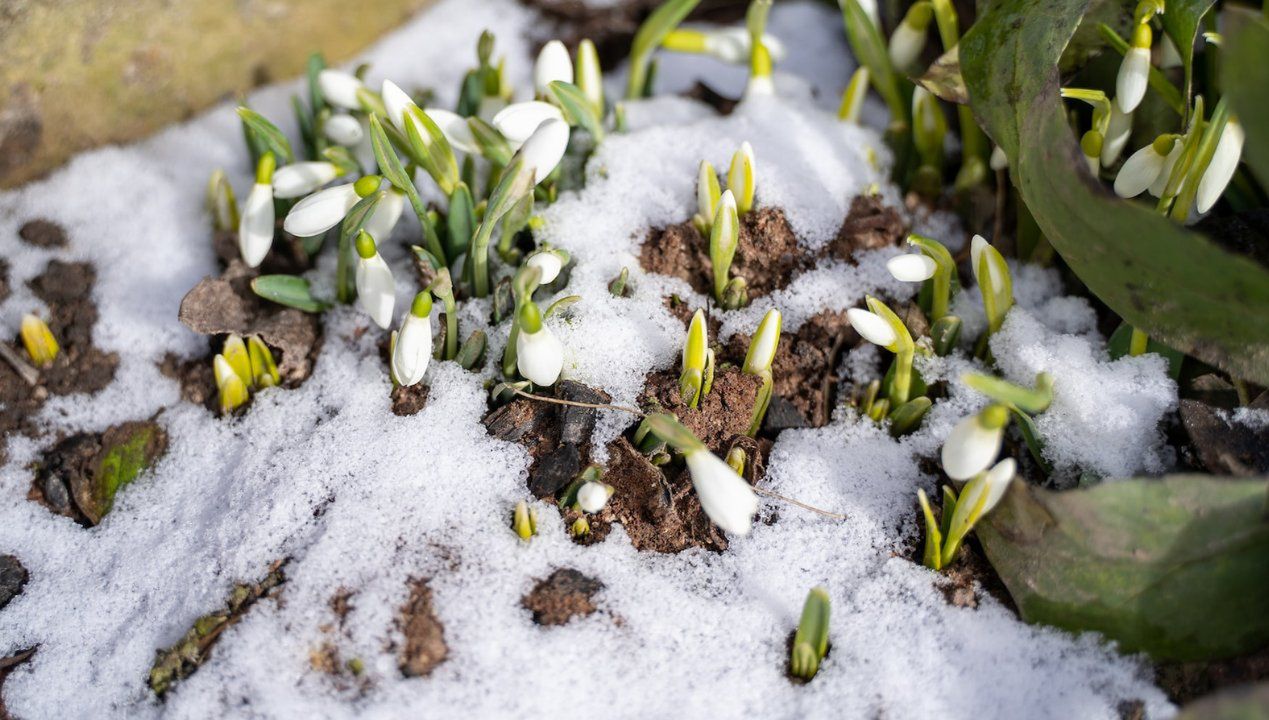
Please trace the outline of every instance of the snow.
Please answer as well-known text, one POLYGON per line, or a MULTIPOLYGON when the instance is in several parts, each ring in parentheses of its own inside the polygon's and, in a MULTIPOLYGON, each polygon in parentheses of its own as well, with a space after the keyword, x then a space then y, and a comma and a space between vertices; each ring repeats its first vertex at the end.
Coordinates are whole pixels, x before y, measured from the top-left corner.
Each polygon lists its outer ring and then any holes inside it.
MULTIPOLYGON (((783 432, 773 450, 766 487, 849 516, 838 522, 765 499, 762 523, 723 554, 694 550, 671 556, 638 553, 620 528, 590 548, 571 542, 554 507, 538 502, 540 536, 522 545, 508 527, 513 505, 526 498, 527 453, 484 433, 485 378, 442 362, 430 363, 428 406, 413 418, 391 415, 378 332, 352 307, 326 315, 326 340, 312 377, 297 390, 263 390, 243 417, 223 421, 179 399, 178 387, 155 368, 165 353, 199 357, 207 344, 175 320, 180 297, 216 268, 201 202, 207 174, 222 166, 241 190, 252 181, 233 107, 224 105, 140 144, 88 152, 46 180, 0 195, 0 251, 10 260, 12 296, 0 306, 0 326, 16 328, 20 314, 40 306, 24 285, 53 258, 89 260, 98 268, 96 345, 121 356, 116 381, 96 396, 52 399, 37 418, 48 437, 7 437, 9 460, 0 470, 0 552, 17 554, 32 576, 24 592, 0 613, 0 657, 36 644, 40 650, 4 684, 4 702, 17 717, 528 717, 567 712, 581 716, 1116 718, 1119 701, 1142 699, 1152 719, 1174 713, 1141 659, 1121 656, 1101 639, 1025 625, 988 595, 976 610, 948 606, 936 575, 901 557, 919 539, 915 493, 938 482, 919 468, 956 421, 986 401, 955 380, 980 364, 961 355, 919 360, 926 378, 952 381, 920 431, 900 441, 844 411, 826 428, 783 432), (26 499, 31 464, 59 433, 98 429, 158 413, 171 447, 157 467, 124 490, 102 525, 86 530, 26 499), (221 608, 234 583, 256 581, 279 558, 289 558, 281 602, 262 601, 223 634, 210 660, 159 703, 145 685, 156 650, 175 643, 197 617, 221 608), (401 640, 396 618, 414 578, 428 578, 450 655, 428 678, 402 679, 391 646, 401 640), (559 628, 536 627, 518 599, 556 567, 573 567, 604 582, 597 613, 559 628), (796 687, 785 679, 786 642, 808 589, 823 584, 832 596, 831 652, 813 683, 796 687), (70 248, 44 251, 21 244, 15 230, 32 217, 48 217, 67 227, 70 248), (328 643, 365 664, 364 679, 334 678, 311 667, 310 654, 328 643), (328 603, 341 589, 356 590, 342 625, 328 603)), ((646 228, 691 217, 696 164, 704 157, 722 169, 741 140, 754 144, 760 205, 783 205, 803 242, 816 249, 831 239, 853 196, 875 181, 895 204, 898 194, 865 159, 868 146, 887 159, 876 132, 840 125, 805 98, 818 86, 821 106, 831 108, 851 69, 835 11, 809 2, 781 2, 772 11, 771 28, 792 51, 787 68, 825 73, 779 77, 780 99, 758 100, 721 119, 691 101, 661 98, 630 107, 633 132, 608 138, 590 163, 586 188, 545 209, 539 238, 569 250, 577 264, 564 291, 584 299, 550 324, 568 349, 565 375, 602 387, 620 403, 633 403, 647 372, 676 364, 684 332, 661 303, 670 292, 704 306, 686 284, 640 270, 637 251, 646 228), (613 298, 605 286, 624 267, 630 268, 634 297, 613 298)), ((1014 266, 1018 304, 992 348, 1007 378, 1028 384, 1039 369, 1056 375, 1054 408, 1037 419, 1055 462, 1107 474, 1156 471, 1170 462, 1157 431, 1176 394, 1158 357, 1108 361, 1087 304, 1064 296, 1051 271, 1014 266)), ((529 93, 530 46, 520 35, 536 18, 513 0, 443 0, 368 51, 371 85, 389 76, 405 87, 430 86, 449 105, 481 29, 493 29, 515 85, 529 93)), ((822 309, 854 307, 866 292, 900 300, 914 293, 883 269, 890 250, 861 254, 858 266, 825 260, 784 289, 740 311, 720 314, 723 335, 752 332, 765 309, 779 306, 789 331, 822 309)), ((295 136, 287 103, 298 82, 256 92, 251 104, 295 136)), ((399 308, 413 295, 404 247, 383 242, 384 256, 395 269, 399 308)), ((851 352, 844 364, 863 382, 885 354, 869 347, 851 352)), ((955 249, 961 241, 946 217, 934 215, 917 224, 955 249)), ((627 427, 630 417, 606 411, 595 433, 599 444, 627 427)), ((470 302, 460 311, 464 335, 488 318, 487 302, 470 302)), ((490 330, 490 367, 506 339, 506 327, 490 330)), ((972 291, 956 304, 969 326, 975 320, 972 291)), ((326 257, 312 276, 326 283, 334 264, 326 257)), ((663 65, 666 88, 684 76, 663 65)))

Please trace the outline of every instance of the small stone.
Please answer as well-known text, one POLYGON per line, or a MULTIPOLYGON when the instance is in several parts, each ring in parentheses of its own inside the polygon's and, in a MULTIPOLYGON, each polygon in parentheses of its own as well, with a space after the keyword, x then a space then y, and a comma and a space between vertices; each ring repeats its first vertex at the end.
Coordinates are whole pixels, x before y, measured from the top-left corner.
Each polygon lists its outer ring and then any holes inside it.
POLYGON ((67 243, 67 234, 60 224, 44 219, 34 219, 23 224, 18 232, 19 237, 29 244, 37 247, 48 248, 64 247, 67 243))
POLYGON ((1244 424, 1232 422, 1228 419, 1228 413, 1222 413, 1198 400, 1182 399, 1179 406, 1179 413, 1184 427, 1189 436, 1198 457, 1208 471, 1214 474, 1244 477, 1259 476, 1269 472, 1269 428, 1254 429, 1244 424))
POLYGON ((406 639, 399 658, 400 671, 407 677, 424 677, 447 658, 448 648, 444 639, 444 629, 435 614, 432 602, 431 592, 425 579, 412 582, 410 597, 401 611, 401 626, 406 639))
POLYGON ((28 574, 25 568, 14 555, 0 555, 0 610, 7 606, 12 599, 21 593, 28 579, 28 574))
POLYGON ((602 582, 589 577, 574 569, 562 568, 555 571, 547 578, 538 582, 532 590, 522 598, 522 606, 532 612, 534 623, 545 626, 564 625, 577 616, 584 617, 594 613, 597 609, 592 597, 605 586, 602 582))
POLYGON ((810 422, 792 402, 778 395, 773 395, 767 410, 763 426, 764 430, 774 434, 786 429, 811 428, 810 422))
POLYGON ((425 407, 429 391, 428 386, 420 382, 410 386, 395 386, 391 392, 392 412, 398 416, 411 416, 417 414, 425 407))
POLYGON ((528 488, 535 496, 540 498, 553 495, 563 488, 580 473, 582 465, 581 452, 577 445, 563 444, 553 450, 539 456, 529 475, 528 488))

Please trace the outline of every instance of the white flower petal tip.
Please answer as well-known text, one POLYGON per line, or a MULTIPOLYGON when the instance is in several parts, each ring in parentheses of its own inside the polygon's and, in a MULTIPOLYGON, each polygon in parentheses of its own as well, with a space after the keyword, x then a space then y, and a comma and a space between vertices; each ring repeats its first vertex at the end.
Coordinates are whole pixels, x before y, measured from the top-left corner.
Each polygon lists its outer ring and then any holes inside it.
POLYGON ((355 282, 358 295, 357 302, 359 307, 371 317, 372 321, 382 329, 387 329, 392 320, 395 303, 395 283, 390 268, 380 255, 376 251, 370 258, 358 257, 355 275, 355 282))
POLYGON ((256 183, 253 187, 244 204, 240 219, 238 237, 240 253, 244 262, 250 267, 254 268, 259 266, 269 251, 273 241, 275 225, 275 217, 273 200, 274 194, 271 184, 256 183))
POLYGON ((686 453, 686 461, 696 493, 703 509, 712 522, 728 533, 739 535, 746 535, 751 530, 753 517, 757 512, 759 504, 757 496, 752 487, 725 462, 702 447, 686 453))
POLYGON ((847 311, 849 322, 858 334, 869 342, 884 347, 888 347, 894 345, 898 338, 896 332, 885 319, 878 315, 869 311, 857 308, 852 308, 847 311))
POLYGON ((1241 126, 1235 119, 1231 118, 1227 123, 1219 139, 1208 167, 1200 180, 1196 196, 1197 211, 1201 213, 1207 212, 1220 197, 1231 180, 1238 166, 1245 138, 1245 133, 1241 126))
POLYGON ((352 183, 326 189, 308 196, 292 207, 284 221, 284 230, 295 237, 312 237, 323 233, 342 221, 345 215, 360 199, 352 183))
POLYGON ((534 169, 534 184, 540 183, 553 172, 562 159, 567 149, 569 138, 569 126, 564 120, 552 118, 543 121, 524 143, 519 152, 526 166, 534 169))
POLYGON ((989 164, 993 171, 1000 171, 1008 168, 1008 158, 1002 147, 998 146, 994 147, 990 157, 989 164))
POLYGON ((514 149, 518 149, 538 128, 544 121, 553 119, 563 121, 563 115, 559 108, 549 103, 538 101, 528 101, 509 105, 498 112, 493 117, 491 124, 504 136, 514 149))
POLYGON ((540 272, 539 282, 544 285, 549 284, 557 278, 563 266, 563 261, 557 253, 549 251, 540 251, 529 256, 525 263, 530 267, 537 267, 540 272))
POLYGON ((564 44, 558 40, 551 40, 544 45, 538 55, 534 67, 534 75, 535 89, 539 96, 546 96, 549 84, 554 81, 572 83, 574 79, 574 71, 572 61, 564 44))
POLYGON ((312 193, 337 178, 339 174, 338 168, 332 162, 318 161, 293 163, 277 169, 273 177, 273 192, 276 199, 292 199, 312 193))
POLYGON ((345 147, 353 147, 362 142, 365 137, 365 132, 360 122, 350 114, 340 112, 329 117, 324 127, 326 137, 332 142, 345 147))
POLYGON ((1011 458, 1007 458, 995 464, 986 474, 985 483, 987 493, 982 512, 984 514, 991 511, 1000 501, 1008 489, 1010 483, 1016 475, 1016 462, 1011 458))
POLYGON ((963 419, 952 429, 942 447, 941 460, 945 472, 952 480, 967 480, 989 468, 999 454, 1003 436, 1003 427, 993 429, 984 426, 976 414, 963 419))
POLYGON ((454 150, 469 154, 480 154, 481 150, 465 118, 451 111, 441 108, 428 108, 423 110, 441 130, 454 150))
POLYGON ((1132 47, 1125 54, 1118 73, 1116 89, 1116 102, 1123 113, 1132 113, 1143 99, 1147 87, 1150 65, 1150 48, 1132 47))
POLYGON ((592 481, 588 481, 577 490, 577 500, 578 504, 584 512, 591 514, 599 512, 605 507, 612 493, 611 488, 602 483, 592 481))
POLYGON ((516 343, 517 367, 521 375, 539 387, 548 387, 554 385, 560 377, 563 366, 563 345, 544 324, 536 333, 519 332, 516 343))
POLYGON ((412 386, 422 380, 428 367, 432 353, 432 329, 429 315, 421 317, 409 312, 403 321, 394 343, 392 355, 392 372, 399 385, 412 386))
POLYGON ((1143 147, 1131 155, 1124 163, 1116 177, 1113 188, 1115 193, 1122 198, 1136 197, 1154 185, 1164 170, 1167 156, 1159 154, 1156 149, 1157 142, 1143 147))
POLYGON ((330 69, 324 69, 318 73, 318 84, 325 99, 333 105, 350 110, 357 110, 362 109, 358 93, 365 85, 355 76, 347 72, 330 69))
POLYGON ((905 282, 922 282, 933 277, 938 267, 936 262, 931 258, 923 254, 911 253, 906 253, 894 257, 887 261, 887 268, 895 279, 905 282))
POLYGON ((889 44, 889 56, 894 67, 899 70, 909 68, 914 65, 924 48, 926 41, 926 31, 918 29, 903 21, 895 30, 891 36, 889 44))
POLYGON ((416 106, 409 95, 391 80, 384 79, 382 86, 381 93, 387 113, 389 121, 397 127, 403 129, 406 111, 416 106))

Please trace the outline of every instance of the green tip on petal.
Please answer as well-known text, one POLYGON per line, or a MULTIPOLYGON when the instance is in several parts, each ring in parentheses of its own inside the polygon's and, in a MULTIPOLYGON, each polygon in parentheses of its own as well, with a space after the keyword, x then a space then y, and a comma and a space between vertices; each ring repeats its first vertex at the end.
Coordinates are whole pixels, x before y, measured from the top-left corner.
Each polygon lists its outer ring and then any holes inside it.
POLYGON ((374 239, 365 231, 361 229, 355 241, 355 247, 359 256, 364 259, 369 259, 375 256, 377 251, 374 239))
POLYGON ((365 198, 377 190, 381 183, 381 178, 377 175, 368 175, 362 177, 354 183, 354 190, 360 198, 365 198))
POLYGON ((265 153, 261 156, 257 165, 256 176, 256 180, 257 184, 271 184, 273 175, 277 165, 276 159, 273 153, 270 151, 265 153))
POLYGON ((1007 424, 1009 417, 1008 409, 1004 406, 999 404, 992 404, 980 412, 978 416, 980 424, 985 428, 992 429, 998 429, 1003 427, 1007 424))
POLYGON ((518 318, 521 331, 528 334, 533 334, 539 332, 542 326, 542 317, 541 312, 536 303, 530 301, 524 303, 519 312, 518 318))

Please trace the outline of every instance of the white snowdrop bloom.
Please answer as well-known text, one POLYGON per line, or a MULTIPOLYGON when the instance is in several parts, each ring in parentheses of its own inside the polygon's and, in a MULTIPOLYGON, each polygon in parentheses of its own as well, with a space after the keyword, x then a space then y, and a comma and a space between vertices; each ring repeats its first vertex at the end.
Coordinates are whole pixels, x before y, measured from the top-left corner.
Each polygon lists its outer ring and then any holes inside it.
POLYGON ((712 521, 726 532, 738 535, 745 535, 751 530, 753 516, 758 510, 758 498, 751 486, 728 464, 701 446, 686 452, 685 457, 692 481, 703 510, 712 521))
POLYGON ((1226 188, 1238 166, 1245 137, 1245 133, 1238 122, 1233 118, 1229 118, 1219 139, 1210 162, 1199 183, 1196 196, 1197 210, 1201 213, 1206 212, 1214 205, 1226 188))
POLYGON ((607 503, 611 494, 610 488, 603 483, 588 481, 577 490, 577 502, 584 512, 592 514, 601 511, 607 503))
POLYGON ((318 73, 318 85, 326 101, 335 106, 350 110, 361 110, 361 104, 357 93, 365 86, 355 75, 340 70, 324 69, 318 73))
POLYGON ((323 161, 311 161, 290 164, 276 170, 273 177, 273 192, 276 199, 291 199, 310 194, 338 177, 339 169, 334 163, 323 161))
POLYGON ((782 316, 778 309, 772 308, 764 316, 752 339, 743 364, 743 370, 746 374, 757 375, 770 372, 779 343, 782 325, 782 316))
POLYGON ((1150 188, 1160 176, 1164 168, 1167 155, 1176 139, 1169 136, 1160 138, 1129 156, 1120 169, 1113 186, 1116 194, 1125 198, 1135 197, 1150 188))
MULTIPOLYGON (((733 64, 744 65, 750 62, 752 51, 751 35, 747 27, 741 26, 728 27, 703 31, 705 53, 721 61, 733 64)), ((783 59, 785 52, 784 46, 778 38, 764 33, 762 37, 762 43, 769 53, 773 62, 778 62, 783 59)))
POLYGON ((1124 56, 1118 72, 1116 88, 1116 102, 1124 113, 1131 113, 1140 103, 1144 97, 1148 82, 1151 54, 1152 32, 1148 24, 1143 24, 1137 26, 1133 33, 1132 44, 1124 56))
POLYGON ((1118 160, 1131 135, 1132 125, 1132 115, 1121 110, 1117 102, 1112 102, 1107 131, 1103 141, 1100 162, 1103 167, 1108 167, 1118 160))
POLYGON ((361 143, 365 136, 364 130, 358 119, 347 113, 338 113, 330 116, 325 123, 324 130, 327 139, 336 144, 346 147, 353 147, 361 143))
POLYGON ((915 3, 908 11, 890 38, 888 50, 893 65, 900 70, 911 67, 916 61, 924 49, 928 33, 928 27, 933 16, 933 7, 928 3, 915 3))
POLYGON ((993 509, 1000 502, 1016 474, 1016 462, 1011 458, 1007 458, 997 463, 986 473, 984 486, 986 494, 986 501, 981 512, 985 514, 993 509))
POLYGON ((385 79, 382 84, 381 93, 389 121, 398 128, 404 131, 405 112, 416 106, 410 96, 391 80, 385 79))
POLYGON ((548 328, 542 323, 540 311, 533 302, 529 300, 520 311, 520 329, 516 341, 517 367, 521 375, 538 386, 549 387, 559 379, 563 366, 563 345, 548 328))
POLYGON ((1000 452, 1004 429, 1007 419, 1007 411, 1001 406, 991 406, 984 412, 964 418, 951 431, 943 444, 941 456, 944 471, 952 480, 967 480, 990 467, 1000 452), (1002 421, 1000 414, 1005 414, 1002 421))
MULTIPOLYGON (((978 270, 983 253, 990 245, 981 235, 976 234, 971 241, 971 269, 977 280, 978 274, 978 270)), ((995 263, 989 261, 988 265, 993 287, 998 289, 1003 287, 1004 279, 1000 274, 1000 270, 995 263)))
POLYGON ((364 230, 357 236, 356 249, 358 256, 355 272, 355 284, 358 295, 357 300, 358 305, 380 328, 387 329, 391 323, 395 302, 395 283, 390 268, 377 251, 374 240, 364 230))
POLYGON ((430 316, 432 304, 430 293, 425 290, 416 295, 410 311, 403 320, 399 331, 394 334, 392 349, 391 367, 393 375, 397 383, 403 386, 410 386, 419 382, 424 376, 432 355, 432 330, 430 316))
POLYGON ((1005 170, 1008 166, 1008 159, 1006 154, 1001 146, 996 145, 990 155, 989 164, 993 171, 1005 170))
POLYGON ((889 347, 895 344, 898 338, 896 332, 884 318, 872 312, 858 308, 849 308, 847 312, 849 321, 853 328, 867 341, 882 347, 889 347))
POLYGON ((538 268, 540 272, 540 284, 548 284, 557 278, 563 266, 563 260, 557 253, 550 251, 540 251, 534 253, 527 258, 526 265, 538 268))
POLYGON ((481 150, 465 118, 451 111, 441 108, 428 108, 423 111, 436 123, 454 150, 469 154, 480 154, 481 150))
POLYGON ((238 237, 240 253, 244 262, 250 267, 254 268, 259 266, 271 248, 275 231, 274 192, 271 184, 256 182, 244 203, 240 219, 238 237))
POLYGON ((361 198, 356 189, 356 183, 349 183, 319 191, 305 198, 291 208, 284 221, 284 230, 295 237, 308 237, 320 235, 341 222, 347 213, 361 198))
POLYGON ((563 121, 563 115, 559 108, 549 103, 538 101, 527 101, 509 105, 498 112, 493 118, 491 124, 503 135, 514 150, 524 144, 543 122, 553 119, 563 121))
MULTIPOLYGON (((1171 178, 1172 172, 1184 149, 1184 143, 1178 140, 1173 144, 1172 149, 1168 152, 1158 175, 1154 182, 1149 188, 1150 194, 1157 198, 1162 197, 1171 178)), ((1184 181, 1178 186, 1177 191, 1184 186, 1184 181)))
POLYGON ((526 166, 534 169, 534 184, 540 183, 553 172, 564 156, 569 141, 569 126, 563 119, 549 119, 544 121, 540 125, 524 143, 519 152, 526 166))
POLYGON ((906 253, 894 257, 887 261, 886 265, 888 270, 895 279, 905 282, 922 282, 931 278, 937 269, 937 263, 931 258, 923 254, 915 253, 906 253))
POLYGON ((365 222, 363 229, 373 238, 383 241, 388 239, 402 215, 406 200, 405 195, 394 187, 390 189, 376 208, 372 216, 365 222))
POLYGON ((549 84, 555 80, 573 84, 574 76, 573 64, 568 51, 564 44, 558 40, 551 40, 544 45, 538 55, 534 67, 534 80, 536 92, 540 96, 546 96, 549 84))

